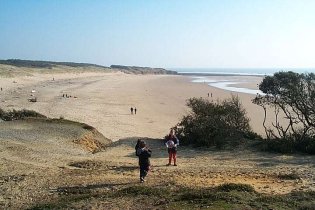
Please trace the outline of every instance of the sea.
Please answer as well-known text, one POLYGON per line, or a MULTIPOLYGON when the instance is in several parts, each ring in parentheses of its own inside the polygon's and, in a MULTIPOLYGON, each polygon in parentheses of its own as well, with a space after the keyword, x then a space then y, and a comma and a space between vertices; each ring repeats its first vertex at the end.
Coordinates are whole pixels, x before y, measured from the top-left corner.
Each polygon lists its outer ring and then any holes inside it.
POLYGON ((283 72, 292 71, 298 73, 315 73, 315 68, 262 68, 173 68, 169 70, 177 71, 181 75, 187 76, 191 78, 191 82, 196 83, 206 83, 210 86, 229 91, 231 92, 242 93, 257 95, 257 94, 264 95, 259 89, 258 86, 254 89, 242 87, 238 87, 242 84, 251 82, 250 80, 250 76, 255 77, 261 77, 261 81, 265 76, 272 76, 274 73, 282 71, 283 72), (245 77, 242 80, 242 76, 247 76, 245 77))

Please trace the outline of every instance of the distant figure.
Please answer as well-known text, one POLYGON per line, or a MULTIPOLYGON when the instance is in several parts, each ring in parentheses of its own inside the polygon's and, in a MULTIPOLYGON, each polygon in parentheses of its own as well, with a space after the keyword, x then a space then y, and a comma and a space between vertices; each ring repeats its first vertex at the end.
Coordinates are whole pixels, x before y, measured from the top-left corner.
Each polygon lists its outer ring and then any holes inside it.
POLYGON ((64 93, 62 97, 65 97, 65 95, 64 93))
POLYGON ((135 106, 134 111, 134 112, 136 116, 137 109, 135 106))
POLYGON ((53 77, 53 82, 55 80, 53 77))
POLYGON ((145 176, 146 177, 150 169, 150 161, 149 159, 151 156, 152 151, 146 147, 146 143, 144 141, 140 141, 139 148, 138 148, 136 153, 139 158, 140 174, 140 181, 142 184, 145 180, 145 176))
POLYGON ((212 92, 211 94, 211 99, 212 97, 212 92))
POLYGON ((209 94, 208 92, 208 96, 209 98, 209 94))
POLYGON ((3 90, 1 86, 1 92, 3 90))
POLYGON ((168 162, 167 166, 170 166, 173 158, 174 164, 174 166, 177 166, 176 162, 177 146, 179 145, 179 141, 177 137, 176 137, 173 129, 171 129, 170 133, 167 137, 167 142, 165 144, 168 149, 169 159, 169 164, 168 162))
POLYGON ((130 108, 131 114, 133 114, 133 107, 130 108))

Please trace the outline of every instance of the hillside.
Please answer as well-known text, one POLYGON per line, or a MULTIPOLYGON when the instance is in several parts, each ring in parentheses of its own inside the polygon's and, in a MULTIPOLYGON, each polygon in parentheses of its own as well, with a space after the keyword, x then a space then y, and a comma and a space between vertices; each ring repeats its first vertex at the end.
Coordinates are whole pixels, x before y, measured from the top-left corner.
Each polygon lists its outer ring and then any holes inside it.
POLYGON ((0 64, 16 66, 17 67, 39 68, 46 68, 51 69, 54 67, 60 66, 77 67, 90 67, 109 68, 104 66, 94 64, 84 63, 65 62, 44 61, 23 60, 17 59, 9 59, 7 60, 0 60, 0 64))
POLYGON ((131 66, 115 65, 114 65, 109 66, 113 69, 116 69, 126 73, 143 74, 177 74, 177 72, 168 70, 161 68, 142 67, 135 66, 131 66))
MULTIPOLYGON (((86 63, 65 62, 45 61, 22 60, 18 59, 9 59, 7 60, 0 60, 0 76, 5 74, 9 74, 5 72, 11 71, 10 74, 15 74, 21 75, 22 71, 34 72, 34 71, 38 70, 42 72, 46 72, 50 70, 53 72, 57 72, 61 70, 68 71, 96 71, 94 70, 107 72, 110 71, 119 71, 130 74, 177 74, 177 72, 168 70, 161 68, 140 67, 132 66, 112 65, 109 67, 94 64, 86 63), (12 67, 16 67, 13 70, 12 67), (18 71, 13 73, 12 71, 18 71)), ((29 75, 26 72, 25 75, 29 75)))
POLYGON ((5 121, 0 122, 0 163, 1 167, 0 186, 2 192, 0 196, 0 209, 139 209, 145 205, 147 209, 280 209, 308 209, 315 204, 314 197, 314 185, 312 179, 314 172, 314 157, 308 156, 286 156, 270 154, 268 155, 245 149, 230 151, 201 150, 189 147, 180 147, 178 154, 178 166, 166 166, 167 160, 167 153, 162 139, 154 139, 144 138, 153 152, 151 160, 152 168, 144 184, 139 183, 138 159, 134 154, 134 146, 138 137, 122 139, 116 142, 112 143, 91 127, 84 124, 64 120, 30 119, 29 120, 5 121), (96 153, 90 152, 87 142, 93 143, 92 139, 103 142, 105 147, 96 153))
POLYGON ((138 161, 133 149, 138 137, 132 137, 113 142, 106 138, 94 128, 86 124, 62 119, 50 119, 33 111, 11 112, 5 112, 0 110, 1 114, 0 118, 6 121, 0 121, 0 163, 1 167, 0 186, 0 208, 5 209, 140 209, 139 201, 149 209, 203 209, 280 209, 308 209, 315 204, 314 195, 315 185, 313 181, 314 169, 314 157, 310 156, 264 154, 247 147, 237 148, 233 150, 220 151, 180 146, 178 153, 178 166, 167 166, 167 152, 162 139, 142 138, 153 151, 151 159, 151 170, 145 184, 139 184, 139 177, 138 161))

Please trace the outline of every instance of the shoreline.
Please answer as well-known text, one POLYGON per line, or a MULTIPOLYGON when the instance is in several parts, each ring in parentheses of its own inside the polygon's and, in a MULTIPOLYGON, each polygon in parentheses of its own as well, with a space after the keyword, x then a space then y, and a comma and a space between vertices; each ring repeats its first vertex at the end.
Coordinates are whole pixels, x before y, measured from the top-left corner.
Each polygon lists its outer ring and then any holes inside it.
POLYGON ((187 76, 241 76, 246 77, 250 76, 259 77, 263 77, 272 75, 273 74, 268 74, 250 73, 225 73, 217 72, 219 73, 211 72, 178 72, 177 71, 178 75, 187 76))
POLYGON ((252 81, 256 81, 257 85, 256 86, 250 85, 245 85, 249 83, 254 83, 248 79, 249 77, 244 78, 237 76, 232 76, 234 77, 228 76, 222 76, 218 77, 214 76, 210 76, 206 77, 207 76, 195 76, 191 77, 192 81, 190 82, 195 83, 205 83, 210 86, 232 92, 237 93, 244 93, 256 95, 258 94, 263 95, 265 94, 261 91, 260 91, 258 87, 259 83, 262 79, 259 77, 252 76, 252 81))

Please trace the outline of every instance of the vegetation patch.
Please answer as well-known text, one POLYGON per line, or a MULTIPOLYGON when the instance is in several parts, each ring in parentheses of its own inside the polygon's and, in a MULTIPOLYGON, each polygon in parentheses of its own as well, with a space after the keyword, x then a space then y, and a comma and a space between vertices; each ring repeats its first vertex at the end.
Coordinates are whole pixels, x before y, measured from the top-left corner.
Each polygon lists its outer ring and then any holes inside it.
POLYGON ((95 128, 89 125, 85 124, 83 124, 82 127, 84 129, 91 131, 95 130, 95 128))
POLYGON ((244 143, 248 137, 256 137, 251 130, 249 123, 249 118, 247 118, 245 109, 243 108, 239 98, 233 95, 230 99, 215 102, 200 98, 192 98, 188 100, 187 105, 191 109, 191 113, 183 118, 174 129, 182 144, 200 146, 215 146, 218 148, 222 148, 228 146, 235 146, 244 143))
POLYGON ((279 174, 276 176, 280 179, 285 180, 295 180, 300 179, 300 176, 298 174, 294 173, 290 173, 286 174, 279 174))
POLYGON ((44 204, 38 205, 30 209, 70 209, 75 208, 78 203, 87 205, 91 205, 92 200, 97 203, 99 208, 102 208, 101 203, 109 203, 112 208, 124 205, 127 209, 136 209, 140 207, 136 204, 140 202, 150 209, 314 209, 315 199, 315 192, 296 192, 284 195, 265 195, 256 192, 248 185, 228 183, 215 188, 203 188, 199 189, 193 188, 184 188, 179 186, 172 188, 168 187, 154 186, 136 185, 113 191, 108 191, 108 193, 93 193, 93 191, 87 191, 76 194, 71 194, 66 197, 63 193, 58 201, 48 204, 44 204))
POLYGON ((51 68, 58 66, 56 65, 60 65, 72 67, 94 67, 107 68, 107 67, 99 65, 86 63, 82 63, 66 62, 62 62, 44 61, 35 61, 29 60, 13 59, 9 59, 7 60, 0 60, 0 64, 10 65, 18 67, 38 68, 44 68, 53 69, 51 68))
POLYGON ((227 192, 233 191, 246 192, 255 192, 254 188, 250 185, 246 184, 227 183, 225 184, 223 184, 217 187, 217 190, 227 192))
POLYGON ((80 162, 73 162, 69 164, 69 166, 76 167, 76 168, 89 169, 94 169, 103 168, 104 164, 105 166, 104 162, 96 161, 82 161, 80 162))
POLYGON ((115 193, 114 196, 135 196, 139 195, 154 196, 165 198, 171 195, 171 190, 165 187, 166 188, 159 187, 161 188, 153 188, 149 186, 131 186, 133 187, 128 187, 120 190, 115 193))
POLYGON ((47 117, 37 112, 30 110, 22 109, 24 110, 14 110, 14 109, 11 111, 4 111, 4 110, 0 108, 0 119, 5 120, 3 121, 8 121, 24 119, 29 118, 42 118, 46 119, 47 117))

